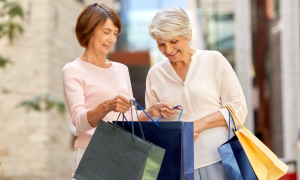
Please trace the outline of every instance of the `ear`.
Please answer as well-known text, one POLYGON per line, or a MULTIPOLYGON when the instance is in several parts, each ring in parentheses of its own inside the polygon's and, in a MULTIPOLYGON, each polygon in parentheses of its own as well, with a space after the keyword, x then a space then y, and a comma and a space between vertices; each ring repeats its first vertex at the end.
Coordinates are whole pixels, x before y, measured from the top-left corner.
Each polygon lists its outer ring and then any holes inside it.
POLYGON ((190 43, 192 39, 192 38, 192 32, 188 40, 190 43))

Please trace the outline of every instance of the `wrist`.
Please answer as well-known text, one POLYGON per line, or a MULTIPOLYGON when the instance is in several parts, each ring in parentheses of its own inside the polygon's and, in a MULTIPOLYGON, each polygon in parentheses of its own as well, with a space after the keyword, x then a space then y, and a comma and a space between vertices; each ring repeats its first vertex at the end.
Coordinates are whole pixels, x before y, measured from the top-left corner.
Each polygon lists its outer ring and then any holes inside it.
MULTIPOLYGON (((145 110, 145 111, 151 118, 153 115, 151 107, 145 110)), ((144 115, 148 117, 144 112, 141 112, 145 114, 144 115)))
POLYGON ((108 101, 105 101, 99 105, 103 108, 104 112, 108 112, 107 113, 111 111, 109 107, 109 101, 111 100, 106 100, 108 101))
POLYGON ((199 133, 206 129, 206 122, 205 118, 201 118, 201 119, 195 121, 195 127, 194 125, 195 131, 195 132, 199 133))

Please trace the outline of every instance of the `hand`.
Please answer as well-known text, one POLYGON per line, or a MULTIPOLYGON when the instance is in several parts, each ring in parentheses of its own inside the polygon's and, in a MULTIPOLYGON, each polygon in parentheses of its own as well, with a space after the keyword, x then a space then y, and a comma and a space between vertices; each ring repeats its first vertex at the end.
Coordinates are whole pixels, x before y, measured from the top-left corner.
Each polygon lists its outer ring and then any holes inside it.
POLYGON ((200 133, 194 133, 194 140, 196 140, 199 136, 200 133))
MULTIPOLYGON (((149 108, 148 111, 150 116, 155 116, 159 117, 163 116, 163 118, 167 118, 175 114, 175 110, 173 110, 174 106, 168 104, 163 102, 158 102, 156 103, 149 108)), ((181 110, 181 108, 179 107, 177 108, 175 108, 181 110)))
POLYGON ((121 94, 118 94, 118 95, 107 101, 105 104, 107 111, 113 111, 117 112, 126 113, 130 108, 130 98, 125 95, 121 94))
POLYGON ((199 119, 199 120, 194 121, 194 140, 195 140, 199 137, 200 133, 204 130, 204 121, 203 119, 199 119))

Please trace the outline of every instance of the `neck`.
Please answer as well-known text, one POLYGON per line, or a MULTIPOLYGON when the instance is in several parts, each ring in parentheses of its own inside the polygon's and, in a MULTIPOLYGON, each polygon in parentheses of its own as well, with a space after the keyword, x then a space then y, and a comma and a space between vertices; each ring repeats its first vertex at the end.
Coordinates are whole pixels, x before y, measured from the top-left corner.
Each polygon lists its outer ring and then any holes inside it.
POLYGON ((95 65, 101 67, 106 67, 107 65, 107 60, 105 58, 105 54, 102 53, 90 48, 87 48, 84 53, 81 57, 80 59, 87 62, 95 65))

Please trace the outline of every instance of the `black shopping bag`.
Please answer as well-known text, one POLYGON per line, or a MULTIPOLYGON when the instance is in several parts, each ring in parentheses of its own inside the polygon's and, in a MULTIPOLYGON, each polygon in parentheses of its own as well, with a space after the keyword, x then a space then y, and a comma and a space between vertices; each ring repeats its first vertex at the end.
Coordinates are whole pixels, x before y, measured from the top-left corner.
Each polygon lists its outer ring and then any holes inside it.
MULTIPOLYGON (((145 139, 150 142, 166 150, 159 174, 157 180, 194 180, 194 133, 193 122, 172 121, 174 122, 157 122, 158 126, 152 122, 141 122, 141 124, 144 134, 145 139)), ((133 128, 123 121, 116 123, 120 126, 124 125, 124 129, 129 131, 133 128)), ((142 137, 140 130, 139 132, 138 122, 134 122, 134 131, 136 135, 142 137)), ((138 105, 134 100, 134 102, 138 105)))
MULTIPOLYGON (((74 176, 75 179, 80 180, 154 180, 156 179, 164 156, 165 150, 136 136, 132 133, 128 132, 117 126, 114 129, 114 124, 105 122, 101 120, 98 125, 92 138, 80 162, 77 170, 74 176)), ((139 128, 137 131, 141 132, 139 128)))

